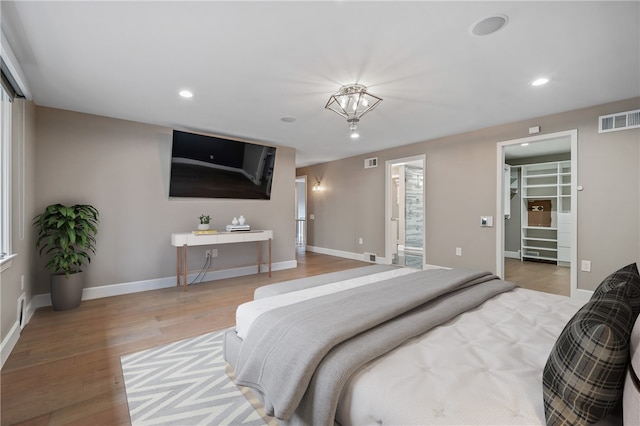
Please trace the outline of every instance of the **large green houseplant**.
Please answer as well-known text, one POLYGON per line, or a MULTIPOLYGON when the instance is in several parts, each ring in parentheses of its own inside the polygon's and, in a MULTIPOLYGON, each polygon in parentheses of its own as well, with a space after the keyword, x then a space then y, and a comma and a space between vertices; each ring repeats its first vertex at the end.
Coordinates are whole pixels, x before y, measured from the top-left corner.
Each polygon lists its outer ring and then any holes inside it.
POLYGON ((38 233, 36 245, 40 255, 48 255, 48 261, 45 266, 51 273, 51 296, 53 308, 57 310, 66 310, 76 308, 81 302, 84 285, 84 277, 82 273, 84 266, 91 262, 91 255, 95 253, 95 246, 99 214, 96 208, 90 205, 79 204, 68 206, 60 204, 53 204, 46 207, 44 212, 35 217, 33 223, 38 233))

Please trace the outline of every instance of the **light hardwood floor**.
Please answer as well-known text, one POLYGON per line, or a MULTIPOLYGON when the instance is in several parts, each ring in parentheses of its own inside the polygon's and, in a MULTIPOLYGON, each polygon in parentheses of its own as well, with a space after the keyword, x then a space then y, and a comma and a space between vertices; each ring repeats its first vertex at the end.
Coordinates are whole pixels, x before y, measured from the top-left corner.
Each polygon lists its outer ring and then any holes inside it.
POLYGON ((184 293, 181 288, 171 288, 106 298, 83 301, 80 307, 72 311, 56 312, 49 307, 39 309, 25 328, 15 348, 2 369, 0 398, 1 425, 58 425, 62 424, 83 425, 130 425, 119 357, 127 354, 235 325, 235 311, 238 305, 253 298, 253 292, 257 287, 277 282, 368 265, 370 263, 311 253, 298 255, 298 268, 273 272, 270 279, 266 273, 193 285, 184 293))
POLYGON ((548 263, 528 261, 521 261, 517 259, 505 258, 505 280, 511 281, 518 284, 521 287, 539 291, 569 296, 570 294, 570 268, 548 263))
MULTIPOLYGON (((266 273, 193 285, 184 293, 179 287, 85 301, 75 310, 57 313, 50 308, 39 309, 24 330, 15 348, 2 369, 0 397, 1 425, 126 425, 130 424, 120 362, 120 356, 209 332, 233 326, 235 322, 235 310, 238 305, 252 299, 254 290, 262 285, 330 272, 368 265, 368 263, 318 254, 300 252, 298 258, 298 269, 274 271, 270 279, 266 273)), ((505 269, 513 281, 524 287, 548 291, 549 276, 555 278, 561 277, 567 268, 556 270, 554 265, 543 274, 538 270, 533 272, 519 261, 505 263, 505 269)))

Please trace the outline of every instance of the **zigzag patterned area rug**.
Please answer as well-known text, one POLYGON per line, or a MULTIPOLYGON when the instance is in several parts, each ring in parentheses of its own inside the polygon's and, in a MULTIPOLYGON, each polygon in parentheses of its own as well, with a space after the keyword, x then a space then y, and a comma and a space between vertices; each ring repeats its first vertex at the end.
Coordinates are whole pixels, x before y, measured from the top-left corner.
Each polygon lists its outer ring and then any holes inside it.
POLYGON ((275 420, 264 413, 259 402, 248 389, 237 387, 228 374, 227 365, 223 357, 223 337, 225 329, 121 357, 121 363, 130 416, 132 425, 243 425, 251 426, 276 425, 275 420))

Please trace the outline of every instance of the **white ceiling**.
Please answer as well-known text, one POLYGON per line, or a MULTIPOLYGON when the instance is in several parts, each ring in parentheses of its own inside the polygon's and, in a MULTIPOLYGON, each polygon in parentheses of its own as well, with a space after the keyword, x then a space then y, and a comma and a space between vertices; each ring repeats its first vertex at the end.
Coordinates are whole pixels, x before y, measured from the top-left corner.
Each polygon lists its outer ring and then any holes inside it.
POLYGON ((522 159, 524 158, 563 154, 571 152, 571 136, 563 136, 561 137, 552 137, 521 144, 517 144, 505 146, 504 151, 506 160, 522 159))
POLYGON ((298 167, 549 114, 640 96, 640 2, 586 1, 548 2, 420 1, 406 2, 314 1, 282 2, 210 1, 188 2, 2 1, 2 28, 23 72, 35 104, 286 146, 295 147, 298 167), (361 139, 352 142, 345 119, 323 108, 330 95, 345 84, 362 83, 384 101, 360 122, 361 139), (508 15, 509 21, 505 29, 485 37, 471 36, 468 28, 480 19, 497 14, 508 15), (543 87, 531 87, 530 82, 541 75, 552 79, 543 87), (195 93, 192 99, 179 98, 178 91, 187 87, 195 93), (297 117, 293 124, 280 121, 285 115, 297 117))

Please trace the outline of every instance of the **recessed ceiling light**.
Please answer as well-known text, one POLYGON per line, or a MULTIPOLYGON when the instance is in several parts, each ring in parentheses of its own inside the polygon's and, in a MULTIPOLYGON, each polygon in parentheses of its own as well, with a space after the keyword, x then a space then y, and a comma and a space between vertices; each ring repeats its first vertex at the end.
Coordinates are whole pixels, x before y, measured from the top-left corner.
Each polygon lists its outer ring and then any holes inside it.
POLYGON ((541 86, 546 84, 550 81, 549 80, 548 78, 538 78, 531 83, 532 86, 541 86))
POLYGON ((281 121, 288 123, 291 123, 296 121, 296 117, 292 116, 285 116, 281 118, 281 121))
POLYGON ((527 146, 530 144, 528 143, 521 143, 521 146, 527 146))
POLYGON ((180 96, 185 98, 189 98, 193 97, 193 93, 191 91, 187 90, 181 90, 179 93, 180 96))
POLYGON ((355 131, 352 131, 350 135, 350 136, 352 139, 356 139, 359 138, 360 134, 355 131))
POLYGON ((480 20, 473 24, 469 29, 470 34, 477 36, 486 36, 490 34, 494 33, 500 30, 505 27, 508 22, 508 16, 499 14, 501 15, 491 16, 480 20))

